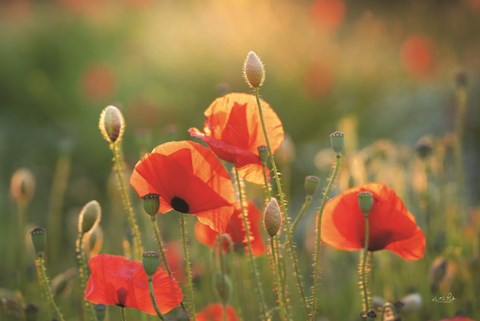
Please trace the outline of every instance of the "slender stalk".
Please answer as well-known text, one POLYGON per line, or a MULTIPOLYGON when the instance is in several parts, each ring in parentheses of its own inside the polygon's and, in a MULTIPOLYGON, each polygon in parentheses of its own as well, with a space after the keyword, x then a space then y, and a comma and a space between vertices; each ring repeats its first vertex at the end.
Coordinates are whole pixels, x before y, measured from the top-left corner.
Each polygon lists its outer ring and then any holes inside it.
POLYGON ((46 271, 45 260, 43 256, 38 256, 35 262, 37 269, 38 274, 41 279, 42 280, 38 280, 43 288, 43 292, 46 296, 46 298, 51 307, 55 313, 58 317, 60 321, 65 321, 63 316, 59 308, 55 303, 53 295, 51 291, 49 279, 48 279, 46 271))
POLYGON ((298 224, 301 220, 306 212, 306 210, 311 203, 312 199, 312 197, 311 195, 307 195, 300 211, 298 215, 295 219, 291 227, 291 233, 293 234, 298 224))
POLYGON ((277 250, 275 246, 275 237, 271 237, 270 240, 270 245, 275 273, 275 280, 278 299, 278 303, 280 310, 280 316, 281 320, 289 320, 288 312, 287 311, 287 307, 284 298, 284 287, 283 289, 281 278, 279 265, 277 263, 277 256, 276 254, 277 250))
MULTIPOLYGON (((77 261, 79 268, 80 279, 82 294, 85 293, 87 282, 88 274, 89 274, 84 251, 83 250, 83 241, 84 233, 80 232, 79 233, 76 243, 76 255, 77 261)), ((83 311, 85 318, 88 314, 88 320, 95 321, 96 318, 94 312, 90 303, 83 298, 83 311)))
POLYGON ((255 283, 255 292, 257 293, 259 301, 261 313, 264 320, 268 320, 266 305, 264 297, 263 290, 260 279, 258 273, 258 269, 256 263, 254 259, 253 254, 251 243, 251 238, 249 224, 247 220, 247 215, 245 211, 245 204, 244 204, 242 187, 238 172, 238 168, 234 167, 234 172, 237 185, 238 189, 239 201, 241 208, 242 219, 245 231, 247 241, 248 255, 249 258, 251 275, 255 283))
POLYGON ((190 302, 191 300, 190 306, 189 313, 192 319, 196 321, 196 311, 195 307, 194 294, 192 282, 192 274, 190 264, 190 255, 189 251, 187 247, 187 238, 185 224, 185 214, 181 213, 181 216, 180 220, 183 248, 184 253, 186 270, 187 274, 187 285, 190 297, 190 302))
POLYGON ((121 311, 122 321, 126 321, 126 312, 124 307, 121 307, 121 311))
POLYGON ((365 311, 363 312, 367 313, 370 311, 369 300, 368 290, 367 277, 367 272, 366 270, 368 254, 369 236, 369 220, 367 215, 365 218, 365 236, 364 247, 362 255, 362 263, 361 278, 363 295, 363 299, 364 303, 363 303, 365 311))
POLYGON ((311 311, 310 320, 314 320, 317 312, 317 301, 315 297, 318 290, 319 281, 320 277, 319 273, 320 269, 320 262, 321 240, 321 228, 322 216, 325 205, 339 170, 341 161, 341 154, 337 152, 336 159, 336 163, 333 172, 322 199, 321 204, 317 213, 317 220, 316 235, 315 250, 313 279, 313 283, 311 297, 311 305, 312 303, 311 311))
POLYGON ((262 164, 264 165, 262 169, 264 181, 264 185, 265 193, 267 196, 268 197, 267 202, 272 198, 272 194, 271 187, 268 181, 267 173, 266 168, 266 164, 262 164))
POLYGON ((124 207, 127 212, 127 219, 133 234, 133 238, 134 256, 136 260, 141 260, 142 256, 142 243, 140 235, 140 231, 137 223, 132 205, 128 191, 126 187, 122 169, 123 163, 122 158, 122 154, 120 142, 115 142, 110 145, 110 147, 113 153, 114 166, 114 170, 116 175, 122 197, 124 207))
POLYGON ((156 299, 154 295, 153 280, 152 276, 148 276, 148 282, 149 290, 151 301, 153 305, 159 319, 163 321, 165 320, 157 305, 156 299))
POLYGON ((287 210, 285 195, 283 192, 278 169, 273 156, 269 139, 265 124, 259 93, 259 88, 255 88, 255 94, 263 131, 271 163, 281 207, 283 215, 283 226, 287 239, 287 248, 290 253, 292 263, 297 287, 300 294, 305 313, 308 314, 308 306, 301 276, 298 264, 298 259, 295 250, 295 245, 292 234, 291 235, 290 221, 287 210))

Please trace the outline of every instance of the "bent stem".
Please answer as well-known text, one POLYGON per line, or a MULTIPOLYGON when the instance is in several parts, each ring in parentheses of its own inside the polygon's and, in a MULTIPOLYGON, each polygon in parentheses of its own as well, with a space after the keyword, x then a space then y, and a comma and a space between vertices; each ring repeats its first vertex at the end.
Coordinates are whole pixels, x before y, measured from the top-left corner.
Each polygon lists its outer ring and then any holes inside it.
POLYGON ((135 216, 131 201, 126 187, 122 169, 123 164, 122 157, 120 142, 115 142, 109 145, 113 153, 114 169, 117 179, 123 202, 124 207, 127 212, 127 216, 128 222, 132 231, 133 235, 134 256, 136 260, 141 260, 142 256, 142 243, 140 235, 140 232, 135 216))
POLYGON ((187 274, 187 285, 190 297, 190 307, 189 311, 192 319, 196 321, 196 312, 195 305, 193 288, 192 281, 192 275, 190 263, 190 255, 189 250, 187 247, 187 238, 185 226, 185 214, 181 213, 181 217, 180 220, 182 239, 186 270, 187 274))
POLYGON ((153 284, 153 280, 152 276, 148 276, 148 283, 150 296, 152 304, 153 305, 159 319, 163 321, 165 320, 157 305, 157 303, 154 294, 153 284))
POLYGON ((295 250, 295 246, 292 234, 291 233, 290 221, 287 210, 285 195, 283 192, 280 180, 279 172, 272 153, 271 147, 266 128, 260 99, 259 88, 255 88, 255 93, 259 114, 264 135, 273 172, 282 211, 283 226, 287 239, 287 248, 290 253, 292 263, 297 287, 300 294, 305 313, 308 314, 308 306, 301 276, 298 264, 298 259, 295 250))
MULTIPOLYGON (((76 243, 76 255, 77 261, 79 268, 80 280, 82 293, 85 293, 87 282, 88 274, 89 274, 84 251, 83 250, 83 239, 85 234, 80 231, 76 243)), ((95 318, 94 312, 90 303, 83 298, 83 312, 85 316, 88 314, 88 320, 95 321, 96 317, 95 318)))
POLYGON ((295 219, 291 227, 291 233, 293 234, 298 224, 301 220, 306 212, 306 210, 311 203, 312 199, 312 197, 311 195, 307 195, 300 211, 298 215, 295 219))
POLYGON ((43 286, 43 292, 46 296, 48 302, 55 313, 58 317, 60 321, 65 321, 63 316, 59 308, 55 303, 53 295, 51 291, 50 284, 46 271, 45 260, 43 256, 38 256, 35 261, 36 266, 38 275, 41 279, 39 281, 42 288, 43 286))
POLYGON ((315 296, 318 290, 318 286, 320 281, 320 262, 321 240, 321 224, 323 211, 326 204, 327 199, 330 192, 334 183, 339 170, 341 161, 341 154, 337 152, 336 159, 336 163, 331 177, 327 186, 321 202, 321 204, 317 213, 316 240, 315 245, 314 262, 313 283, 311 297, 310 301, 312 305, 311 311, 310 320, 314 321, 317 311, 317 301, 315 296))
POLYGON ((264 320, 268 320, 266 305, 264 297, 263 290, 260 279, 258 273, 258 269, 256 265, 255 261, 253 257, 253 253, 251 243, 251 238, 249 224, 247 220, 244 203, 243 196, 242 185, 239 176, 238 171, 236 167, 234 167, 234 172, 237 185, 239 198, 239 202, 241 207, 241 212, 243 224, 247 241, 248 253, 250 265, 250 269, 252 277, 255 283, 255 292, 257 293, 259 301, 261 313, 264 320))

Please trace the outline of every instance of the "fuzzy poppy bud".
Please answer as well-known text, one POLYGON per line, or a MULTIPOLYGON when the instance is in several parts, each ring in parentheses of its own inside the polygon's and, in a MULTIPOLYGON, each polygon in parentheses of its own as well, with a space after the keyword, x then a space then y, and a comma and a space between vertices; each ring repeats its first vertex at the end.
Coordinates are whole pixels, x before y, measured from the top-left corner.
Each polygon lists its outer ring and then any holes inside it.
POLYGON ((96 317, 98 321, 102 321, 105 319, 106 309, 106 305, 102 304, 95 304, 93 307, 94 312, 96 317))
POLYGON ((46 231, 45 229, 40 227, 36 227, 30 232, 32 241, 37 257, 41 257, 44 256, 44 253, 47 246, 46 243, 47 243, 46 236, 46 231))
POLYGON ((125 126, 125 122, 123 116, 121 112, 117 107, 110 105, 103 110, 100 115, 99 128, 101 132, 104 139, 111 143, 121 140, 123 135, 125 126))
POLYGON ((99 203, 95 200, 94 200, 87 203, 82 209, 79 215, 78 226, 79 233, 83 234, 88 232, 92 230, 100 222, 101 216, 101 208, 99 203))
POLYGON ((155 251, 148 251, 143 253, 143 267, 145 271, 148 276, 153 276, 156 272, 160 262, 159 259, 159 253, 155 251))
POLYGON ((246 82, 251 88, 258 88, 262 86, 265 79, 265 71, 264 66, 257 54, 251 51, 247 55, 247 57, 244 63, 243 70, 243 75, 246 82))
POLYGON ((143 201, 143 206, 146 213, 151 216, 155 216, 158 213, 160 205, 160 199, 158 194, 151 193, 142 197, 143 201))
POLYGON ((306 176, 304 185, 305 191, 308 196, 312 196, 315 192, 319 184, 320 179, 316 176, 306 176))
POLYGON ((269 156, 268 151, 268 150, 267 146, 263 145, 258 147, 259 156, 262 163, 262 164, 267 165, 268 165, 269 156))
POLYGON ((271 198, 264 211, 264 225, 267 232, 273 238, 278 232, 280 228, 282 221, 280 209, 279 205, 276 198, 271 198))
POLYGON ((230 299, 232 291, 232 284, 228 275, 217 272, 214 276, 213 281, 214 288, 215 292, 221 301, 226 304, 230 301, 230 299))
POLYGON ((330 134, 331 145, 336 154, 339 155, 343 152, 344 146, 344 135, 343 133, 339 131, 336 131, 330 134))
POLYGON ((25 204, 29 202, 33 196, 35 189, 35 179, 30 170, 25 168, 21 168, 14 172, 11 180, 10 191, 11 196, 13 200, 19 204, 25 204))
POLYGON ((358 193, 358 202, 361 210, 364 215, 364 216, 368 217, 368 215, 372 208, 374 200, 373 198, 373 194, 372 193, 367 191, 363 191, 358 193))

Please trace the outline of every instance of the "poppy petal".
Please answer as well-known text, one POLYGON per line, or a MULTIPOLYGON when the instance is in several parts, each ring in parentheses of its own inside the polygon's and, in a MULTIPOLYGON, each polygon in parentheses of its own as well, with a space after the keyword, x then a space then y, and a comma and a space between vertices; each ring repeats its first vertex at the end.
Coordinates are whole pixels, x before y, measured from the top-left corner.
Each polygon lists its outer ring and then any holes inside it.
POLYGON ((227 314, 226 319, 228 321, 238 321, 240 320, 235 311, 233 307, 227 304, 225 310, 223 305, 219 303, 215 303, 207 306, 196 314, 196 321, 221 321, 225 320, 224 317, 224 311, 227 314))
POLYGON ((424 234, 420 228, 417 228, 415 234, 411 237, 405 240, 394 242, 386 246, 385 248, 397 254, 401 257, 406 260, 415 260, 419 259, 423 257, 426 245, 426 240, 424 234))

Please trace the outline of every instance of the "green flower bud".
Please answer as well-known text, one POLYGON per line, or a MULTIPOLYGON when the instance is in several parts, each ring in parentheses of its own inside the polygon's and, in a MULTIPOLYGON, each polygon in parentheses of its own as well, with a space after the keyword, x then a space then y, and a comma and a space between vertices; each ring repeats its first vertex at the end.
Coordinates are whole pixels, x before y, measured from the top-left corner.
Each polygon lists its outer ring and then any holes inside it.
POLYGON ((82 209, 79 215, 78 226, 79 233, 86 233, 92 230, 99 224, 101 217, 101 208, 99 203, 95 200, 94 200, 87 203, 82 209))
POLYGON ((330 134, 331 145, 333 150, 339 155, 343 152, 344 146, 344 135, 343 133, 339 131, 336 131, 330 134))
POLYGON ((98 321, 102 321, 105 319, 106 309, 106 305, 102 304, 95 304, 93 307, 94 312, 96 317, 98 321))
POLYGON ((159 257, 159 253, 155 251, 148 251, 143 253, 143 267, 145 271, 148 276, 153 276, 156 272, 158 268, 160 262, 159 257))
POLYGON ((41 257, 43 256, 47 246, 47 240, 46 231, 45 229, 40 227, 36 227, 30 232, 32 241, 37 257, 41 257))
POLYGON ((278 232, 280 228, 282 222, 281 211, 278 203, 276 198, 271 198, 264 211, 264 225, 267 232, 273 238, 278 232))
POLYGON ((151 216, 155 216, 158 212, 160 207, 160 199, 158 194, 151 193, 142 197, 143 201, 143 206, 146 213, 151 216))
POLYGON ((226 275, 218 272, 214 274, 213 282, 215 292, 221 301, 223 303, 227 304, 230 300, 232 292, 232 284, 230 278, 226 275))
POLYGON ((125 122, 123 116, 121 112, 117 107, 110 105, 104 109, 101 113, 99 123, 99 128, 105 140, 111 143, 121 140, 124 132, 125 126, 125 122))
POLYGON ((363 191, 358 193, 358 200, 360 208, 364 216, 368 217, 370 211, 371 211, 374 201, 373 194, 367 191, 363 191))
POLYGON ((246 82, 251 88, 258 88, 262 86, 265 79, 265 72, 264 65, 256 54, 252 51, 250 51, 247 56, 243 68, 243 75, 246 82))
POLYGON ((315 192, 319 184, 320 179, 316 176, 306 176, 305 179, 304 185, 305 191, 307 195, 312 196, 315 192))

